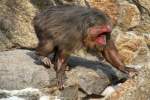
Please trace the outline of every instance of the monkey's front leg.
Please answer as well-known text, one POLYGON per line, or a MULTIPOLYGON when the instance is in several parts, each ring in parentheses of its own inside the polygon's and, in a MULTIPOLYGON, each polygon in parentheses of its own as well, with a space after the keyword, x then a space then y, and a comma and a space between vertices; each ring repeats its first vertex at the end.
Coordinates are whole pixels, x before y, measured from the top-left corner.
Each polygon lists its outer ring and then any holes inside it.
POLYGON ((53 47, 53 42, 50 40, 45 39, 40 41, 39 42, 38 47, 36 49, 36 53, 39 57, 39 60, 47 67, 51 67, 53 65, 50 59, 49 57, 48 59, 48 55, 53 51, 54 45, 53 47))
POLYGON ((130 72, 133 73, 135 73, 135 76, 137 74, 137 70, 133 68, 126 67, 122 60, 121 59, 121 58, 118 52, 116 47, 115 46, 113 41, 112 40, 108 40, 107 45, 102 52, 103 55, 106 60, 107 61, 115 67, 121 71, 128 74, 130 78, 131 77, 133 76, 130 76, 130 72))

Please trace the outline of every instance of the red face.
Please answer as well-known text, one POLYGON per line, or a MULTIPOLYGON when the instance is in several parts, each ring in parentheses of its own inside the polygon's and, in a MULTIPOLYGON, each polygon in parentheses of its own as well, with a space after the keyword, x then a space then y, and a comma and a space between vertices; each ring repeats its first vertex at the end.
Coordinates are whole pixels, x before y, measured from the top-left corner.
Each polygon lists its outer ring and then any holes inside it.
POLYGON ((92 37, 94 42, 95 40, 95 43, 101 46, 104 45, 106 45, 106 36, 110 34, 112 30, 110 26, 108 25, 102 25, 104 26, 99 26, 91 27, 89 30, 89 32, 91 36, 91 39, 92 37))

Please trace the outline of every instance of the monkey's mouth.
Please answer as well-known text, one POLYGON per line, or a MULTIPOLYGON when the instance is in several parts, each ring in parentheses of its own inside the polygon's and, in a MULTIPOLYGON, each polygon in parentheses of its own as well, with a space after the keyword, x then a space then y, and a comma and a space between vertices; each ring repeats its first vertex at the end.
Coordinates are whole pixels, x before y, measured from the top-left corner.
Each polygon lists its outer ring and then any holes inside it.
POLYGON ((97 37, 96 38, 96 43, 100 45, 106 45, 106 35, 110 34, 110 32, 102 32, 104 33, 99 33, 97 37))

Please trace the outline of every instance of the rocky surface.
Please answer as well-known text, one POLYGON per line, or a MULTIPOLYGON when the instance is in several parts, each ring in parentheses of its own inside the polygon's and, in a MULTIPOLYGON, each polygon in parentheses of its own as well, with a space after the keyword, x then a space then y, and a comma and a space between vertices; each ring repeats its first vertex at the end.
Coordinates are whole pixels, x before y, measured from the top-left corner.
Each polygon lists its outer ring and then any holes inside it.
POLYGON ((31 48, 35 47, 38 41, 37 40, 36 36, 35 36, 32 24, 32 20, 35 15, 37 9, 27 0, 11 0, 13 1, 7 0, 1 0, 0 3, 0 36, 1 34, 0 41, 0 51, 16 47, 20 47, 31 48), (3 37, 5 38, 2 38, 3 37))
POLYGON ((2 99, 5 100, 20 100, 24 99, 30 100, 27 95, 30 94, 32 98, 37 98, 43 100, 54 99, 54 96, 58 97, 74 97, 72 98, 67 98, 72 100, 78 98, 80 100, 80 96, 86 100, 90 100, 96 99, 100 100, 100 94, 105 96, 102 100, 110 99, 108 100, 149 100, 150 83, 149 79, 150 57, 150 18, 150 1, 148 0, 86 0, 91 7, 95 7, 102 10, 108 14, 112 18, 112 23, 117 25, 113 28, 112 36, 113 40, 114 40, 123 60, 128 66, 133 67, 140 69, 139 75, 133 79, 128 80, 124 83, 122 83, 112 86, 107 87, 109 83, 114 83, 118 80, 123 77, 118 71, 100 63, 98 63, 96 57, 92 57, 83 50, 78 51, 75 55, 78 56, 70 58, 71 71, 67 72, 67 78, 65 84, 65 89, 62 93, 57 89, 56 84, 55 73, 53 69, 47 69, 40 65, 35 64, 37 60, 36 61, 36 57, 32 51, 24 50, 20 50, 6 51, 3 50, 9 50, 13 48, 34 48, 38 42, 34 32, 32 24, 32 20, 36 13, 45 9, 50 5, 59 5, 66 4, 87 6, 84 0, 30 0, 0 0, 0 50, 5 52, 0 52, 0 88, 3 90, 0 90, 0 97, 7 97, 10 99, 2 99), (26 90, 11 91, 12 90, 23 89, 27 88, 26 90), (39 89, 38 92, 34 92, 36 88, 39 89), (28 89, 27 86, 33 88, 28 89), (37 93, 36 97, 34 93, 37 93), (118 79, 116 77, 116 76, 120 78, 118 79), (104 92, 101 94, 102 90, 104 92), (84 59, 79 58, 83 57, 84 59), (6 90, 10 90, 10 91, 5 91, 6 90))
POLYGON ((100 95, 105 88, 109 85, 112 84, 116 84, 116 82, 120 80, 120 81, 126 78, 126 77, 127 76, 108 65, 102 63, 91 61, 77 57, 71 57, 69 61, 69 65, 71 66, 71 70, 66 73, 67 74, 67 78, 65 84, 65 90, 61 92, 57 89, 56 85, 56 81, 55 72, 53 69, 54 68, 48 69, 47 70, 44 66, 35 64, 36 60, 36 55, 31 51, 25 50, 21 50, 17 50, 1 52, 0 53, 0 89, 12 90, 28 88, 29 87, 36 88, 40 89, 49 88, 48 91, 53 95, 67 97, 76 97, 72 95, 77 95, 79 91, 84 93, 82 93, 85 97, 88 95, 100 95))
MULTIPOLYGON (((0 54, 0 87, 2 89, 14 90, 12 89, 22 89, 28 87, 40 87, 45 86, 49 84, 48 70, 47 70, 43 67, 35 64, 33 63, 34 61, 31 57, 26 54, 27 52, 28 51, 23 51, 18 50, 14 51, 10 51, 2 52, 0 54)), ((50 72, 51 76, 55 76, 51 73, 50 72)))
MULTIPOLYGON (((149 84, 150 84, 149 78, 150 74, 150 65, 149 67, 150 63, 148 62, 146 62, 142 64, 141 67, 142 67, 139 72, 138 76, 134 78, 136 79, 132 80, 129 80, 122 84, 121 84, 119 88, 113 93, 112 94, 109 98, 106 99, 109 100, 149 100, 150 96, 150 88, 149 84)), ((149 60, 150 62, 150 59, 149 60)))
POLYGON ((90 3, 88 4, 92 7, 95 7, 101 10, 107 14, 108 14, 111 19, 111 21, 114 25, 115 24, 117 23, 118 15, 120 10, 119 9, 119 2, 118 4, 117 0, 100 0, 102 1, 96 0, 86 0, 90 3))
POLYGON ((132 28, 140 24, 140 21, 141 17, 140 16, 140 12, 136 6, 137 5, 131 4, 130 3, 123 1, 125 2, 121 1, 123 2, 120 2, 120 7, 118 8, 120 8, 119 12, 118 25, 124 29, 125 30, 129 30, 127 29, 132 28))
MULTIPOLYGON (((124 33, 123 32, 119 34, 118 35, 115 41, 117 47, 121 56, 121 57, 123 60, 125 64, 132 64, 136 61, 133 60, 138 60, 138 58, 142 57, 143 59, 144 60, 139 59, 142 60, 138 62, 138 64, 141 62, 148 61, 150 53, 145 41, 144 36, 140 35, 138 35, 138 33, 133 31, 129 31, 124 33)), ((137 61, 135 62, 137 63, 137 61)))

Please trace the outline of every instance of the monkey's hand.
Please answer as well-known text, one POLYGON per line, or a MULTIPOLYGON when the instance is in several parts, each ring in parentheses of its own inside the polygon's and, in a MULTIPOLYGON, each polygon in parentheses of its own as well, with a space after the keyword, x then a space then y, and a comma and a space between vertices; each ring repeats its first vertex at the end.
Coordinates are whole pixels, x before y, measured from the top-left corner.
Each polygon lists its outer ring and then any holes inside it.
POLYGON ((47 67, 49 68, 54 65, 52 63, 51 61, 48 57, 40 56, 40 61, 47 67))
POLYGON ((126 67, 123 68, 125 69, 121 71, 129 75, 127 76, 130 78, 131 78, 138 75, 138 71, 134 68, 126 67))

